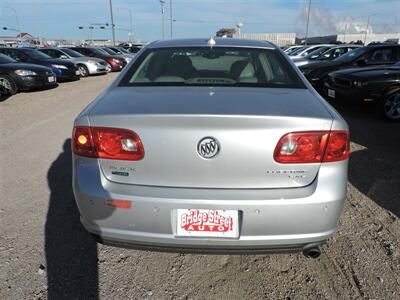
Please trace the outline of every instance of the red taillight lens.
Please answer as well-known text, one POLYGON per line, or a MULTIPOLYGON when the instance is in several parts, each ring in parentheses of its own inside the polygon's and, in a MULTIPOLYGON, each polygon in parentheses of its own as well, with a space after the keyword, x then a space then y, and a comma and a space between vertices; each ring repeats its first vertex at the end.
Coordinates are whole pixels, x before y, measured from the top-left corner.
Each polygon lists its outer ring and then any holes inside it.
POLYGON ((348 131, 333 131, 330 133, 328 145, 324 157, 323 162, 332 162, 337 161, 344 160, 348 158, 350 153, 350 139, 348 131))
POLYGON ((279 141, 274 152, 274 159, 280 163, 309 163, 332 162, 347 159, 349 155, 349 134, 345 131, 312 131, 308 132, 299 132, 289 133, 283 136, 279 141))
POLYGON ((121 160, 141 160, 144 156, 144 149, 141 141, 138 135, 134 132, 130 130, 115 128, 101 127, 75 126, 73 135, 74 143, 73 148, 75 154, 83 156, 95 157, 99 158, 121 160))

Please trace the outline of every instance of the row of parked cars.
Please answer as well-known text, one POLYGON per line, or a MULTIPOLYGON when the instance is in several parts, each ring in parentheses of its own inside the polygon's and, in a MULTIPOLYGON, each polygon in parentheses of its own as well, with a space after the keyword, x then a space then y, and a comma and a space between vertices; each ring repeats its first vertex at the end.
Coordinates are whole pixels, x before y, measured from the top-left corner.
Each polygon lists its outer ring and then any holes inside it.
POLYGON ((293 46, 282 49, 292 60, 318 92, 329 99, 334 100, 357 101, 377 105, 377 111, 387 119, 393 121, 400 121, 400 45, 396 44, 386 44, 385 43, 365 46, 353 45, 331 45, 327 44, 321 45, 303 46, 293 46))
POLYGON ((20 48, 0 47, 0 93, 4 97, 8 97, 20 91, 29 91, 54 87, 60 82, 78 80, 82 77, 86 77, 91 75, 104 74, 114 71, 120 71, 124 66, 130 62, 134 54, 124 47, 114 46, 105 46, 101 47, 64 47, 42 48, 20 48))

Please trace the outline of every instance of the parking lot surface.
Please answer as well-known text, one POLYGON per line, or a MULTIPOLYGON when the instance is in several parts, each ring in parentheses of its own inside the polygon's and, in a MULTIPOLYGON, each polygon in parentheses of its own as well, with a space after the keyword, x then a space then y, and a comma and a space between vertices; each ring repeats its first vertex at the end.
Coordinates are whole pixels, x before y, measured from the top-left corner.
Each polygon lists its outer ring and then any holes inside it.
POLYGON ((307 259, 301 254, 257 255, 201 255, 149 252, 116 248, 96 244, 81 226, 71 187, 71 161, 70 140, 73 118, 114 79, 117 74, 109 74, 60 85, 57 89, 15 95, 0 104, 0 299, 233 299, 400 299, 400 124, 386 123, 378 117, 373 109, 356 105, 335 104, 350 125, 352 140, 352 152, 349 171, 348 196, 337 233, 322 249, 322 256, 315 260, 307 259))

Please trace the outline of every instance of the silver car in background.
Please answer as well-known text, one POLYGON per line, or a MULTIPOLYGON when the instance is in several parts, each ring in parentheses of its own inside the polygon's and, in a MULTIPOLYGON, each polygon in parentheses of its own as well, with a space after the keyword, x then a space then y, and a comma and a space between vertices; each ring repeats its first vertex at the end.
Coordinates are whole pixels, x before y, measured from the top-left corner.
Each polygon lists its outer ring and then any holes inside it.
POLYGON ((326 46, 318 49, 310 53, 304 57, 302 58, 297 58, 293 59, 293 63, 298 67, 303 66, 316 61, 324 61, 333 60, 343 55, 348 52, 360 47, 362 46, 358 45, 340 45, 338 46, 326 46))
POLYGON ((83 56, 83 55, 73 50, 66 48, 42 48, 38 50, 48 55, 53 58, 66 59, 76 64, 79 70, 82 77, 86 77, 90 75, 105 74, 109 71, 109 67, 108 63, 101 59, 97 58, 83 56))
POLYGON ((115 50, 109 47, 105 46, 101 47, 98 48, 110 55, 117 55, 119 56, 126 61, 127 65, 132 59, 133 55, 131 54, 122 53, 115 50))
POLYGON ((349 142, 348 126, 338 113, 322 99, 280 49, 268 42, 233 39, 186 39, 154 42, 148 45, 105 91, 75 119, 72 139, 73 157, 73 189, 84 227, 100 241, 110 245, 150 249, 172 249, 176 251, 217 252, 254 252, 300 250, 312 258, 320 254, 319 246, 334 234, 346 195, 349 142))
POLYGON ((298 58, 302 58, 315 51, 321 48, 329 49, 326 47, 332 47, 335 45, 327 44, 321 44, 317 45, 306 46, 303 48, 299 48, 299 49, 294 51, 289 54, 289 57, 293 60, 298 58))

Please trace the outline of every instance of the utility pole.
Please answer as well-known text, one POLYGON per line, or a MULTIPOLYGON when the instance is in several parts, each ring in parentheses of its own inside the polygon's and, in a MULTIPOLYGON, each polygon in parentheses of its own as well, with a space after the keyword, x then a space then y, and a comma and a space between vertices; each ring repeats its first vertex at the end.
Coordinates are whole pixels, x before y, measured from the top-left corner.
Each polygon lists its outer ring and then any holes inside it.
POLYGON ((133 10, 129 9, 130 21, 130 41, 132 44, 133 36, 133 26, 132 15, 132 11, 133 10))
POLYGON ((164 28, 164 11, 165 13, 164 8, 165 0, 159 0, 161 8, 161 36, 163 41, 165 39, 164 28))
POLYGON ((92 47, 93 43, 93 32, 94 26, 89 26, 89 28, 88 26, 90 34, 89 36, 90 44, 92 47))
POLYGON ((309 28, 310 13, 311 7, 311 0, 309 0, 308 12, 307 19, 306 30, 305 41, 305 45, 307 45, 308 34, 309 28))
POLYGON ((364 46, 366 43, 366 41, 369 27, 370 23, 370 18, 373 16, 378 15, 378 13, 375 13, 371 14, 368 16, 366 29, 364 39, 364 46))
POLYGON ((39 46, 43 45, 42 44, 41 29, 41 23, 39 19, 39 16, 37 2, 34 0, 32 0, 32 2, 34 10, 35 20, 36 34, 39 40, 39 46))
POLYGON ((348 24, 346 21, 345 28, 343 39, 343 43, 345 43, 348 26, 348 24))
POLYGON ((111 22, 112 38, 112 43, 114 47, 115 45, 115 29, 113 13, 112 4, 112 0, 109 0, 110 13, 111 17, 111 22))
POLYGON ((130 29, 128 31, 129 36, 129 40, 132 44, 133 38, 133 34, 134 36, 133 29, 133 14, 132 12, 133 10, 127 7, 118 7, 118 9, 123 10, 125 11, 126 9, 129 13, 130 23, 130 29))
POLYGON ((172 0, 170 0, 170 38, 173 39, 173 20, 172 5, 172 0))

